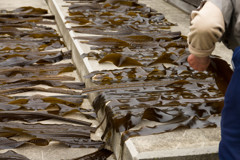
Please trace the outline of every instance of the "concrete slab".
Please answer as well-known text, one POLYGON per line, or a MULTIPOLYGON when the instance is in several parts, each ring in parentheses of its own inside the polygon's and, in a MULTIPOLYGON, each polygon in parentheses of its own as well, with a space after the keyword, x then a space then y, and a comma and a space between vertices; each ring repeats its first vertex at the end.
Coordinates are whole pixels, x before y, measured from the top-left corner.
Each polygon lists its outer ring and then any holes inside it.
MULTIPOLYGON (((140 137, 131 138, 127 141, 125 143, 123 148, 121 148, 120 143, 120 139, 121 135, 115 132, 112 139, 111 144, 117 158, 118 159, 130 160, 134 159, 164 159, 168 160, 173 159, 192 159, 201 160, 205 159, 212 160, 210 159, 217 160, 218 145, 220 138, 220 128, 206 128, 208 129, 184 130, 178 130, 173 132, 155 135, 140 137)), ((67 8, 62 6, 68 5, 61 0, 47 0, 49 6, 52 12, 56 15, 58 24, 66 42, 69 48, 73 50, 74 57, 73 60, 78 67, 82 74, 81 75, 82 80, 85 80, 88 87, 92 87, 94 85, 92 83, 87 81, 84 76, 91 72, 96 70, 107 69, 115 69, 116 67, 112 65, 99 65, 96 61, 92 61, 87 59, 81 59, 81 55, 85 52, 89 51, 89 46, 84 46, 77 41, 72 37, 80 35, 72 32, 73 31, 68 32, 67 28, 71 26, 65 23, 65 16, 67 16, 67 8)), ((169 21, 176 22, 179 26, 171 28, 174 31, 181 31, 183 35, 187 35, 189 24, 189 14, 187 14, 181 10, 177 9, 165 1, 163 0, 139 0, 140 3, 144 3, 160 12, 164 14, 169 21)), ((225 50, 221 50, 224 48, 221 43, 221 47, 217 46, 216 52, 220 55, 225 55, 225 50)), ((92 95, 90 99, 93 100, 96 95, 92 95)), ((103 117, 104 113, 99 113, 100 117, 103 117)), ((147 124, 141 124, 144 125, 149 125, 147 124)))
POLYGON ((218 148, 215 146, 218 146, 220 137, 220 130, 217 128, 212 129, 201 129, 181 130, 177 130, 173 132, 165 133, 157 135, 145 136, 141 137, 137 137, 129 139, 125 144, 124 159, 137 159, 141 160, 152 159, 159 159, 168 160, 172 159, 183 160, 189 159, 194 160, 204 160, 202 159, 210 160, 214 160, 218 159, 218 148))

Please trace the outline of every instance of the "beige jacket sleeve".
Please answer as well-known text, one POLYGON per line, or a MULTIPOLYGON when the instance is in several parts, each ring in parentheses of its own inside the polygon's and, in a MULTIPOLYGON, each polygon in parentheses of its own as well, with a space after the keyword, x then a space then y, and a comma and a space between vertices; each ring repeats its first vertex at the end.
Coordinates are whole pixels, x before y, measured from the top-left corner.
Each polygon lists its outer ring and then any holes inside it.
POLYGON ((219 41, 225 31, 225 28, 224 19, 220 9, 211 2, 206 2, 206 3, 200 11, 193 11, 191 14, 191 19, 190 31, 188 35, 188 39, 189 49, 190 53, 196 55, 194 56, 203 57, 210 55, 213 51, 215 47, 215 43, 219 41))

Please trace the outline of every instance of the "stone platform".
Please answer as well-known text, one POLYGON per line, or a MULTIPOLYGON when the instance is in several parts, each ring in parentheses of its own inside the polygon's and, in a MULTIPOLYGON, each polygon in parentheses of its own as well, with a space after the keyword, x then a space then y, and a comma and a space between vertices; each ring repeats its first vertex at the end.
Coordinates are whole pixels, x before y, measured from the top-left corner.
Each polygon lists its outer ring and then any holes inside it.
MULTIPOLYGON (((177 130, 172 132, 160 134, 159 135, 143 136, 132 138, 126 141, 123 148, 121 147, 120 142, 121 133, 114 132, 112 140, 110 144, 114 152, 117 159, 131 160, 161 159, 167 160, 178 159, 204 160, 202 159, 211 160, 217 160, 218 146, 220 139, 220 128, 207 128, 205 129, 177 130)), ((81 55, 90 51, 90 47, 88 45, 82 44, 77 40, 73 38, 82 35, 66 29, 72 26, 66 22, 65 18, 68 14, 67 7, 69 5, 61 0, 46 0, 52 12, 56 15, 58 26, 69 49, 73 51, 74 56, 73 60, 79 71, 81 70, 80 76, 82 80, 86 82, 87 87, 97 87, 84 77, 94 71, 109 69, 117 69, 113 64, 99 64, 94 60, 90 60, 86 58, 82 59, 81 55)), ((188 32, 189 20, 189 15, 182 11, 174 7, 165 1, 163 0, 140 0, 139 3, 144 3, 160 12, 164 14, 168 20, 178 24, 178 26, 171 29, 174 31, 180 31, 186 36, 188 32)), ((217 53, 221 55, 224 51, 230 53, 227 57, 231 57, 231 53, 227 50, 218 49, 219 48, 225 48, 220 44, 215 51, 222 51, 217 53)), ((92 102, 96 96, 96 92, 95 94, 90 94, 90 101, 92 102)), ((104 113, 99 113, 100 122, 103 118, 104 113)), ((142 125, 152 125, 143 123, 142 125)), ((106 124, 103 124, 103 128, 105 128, 106 124)))

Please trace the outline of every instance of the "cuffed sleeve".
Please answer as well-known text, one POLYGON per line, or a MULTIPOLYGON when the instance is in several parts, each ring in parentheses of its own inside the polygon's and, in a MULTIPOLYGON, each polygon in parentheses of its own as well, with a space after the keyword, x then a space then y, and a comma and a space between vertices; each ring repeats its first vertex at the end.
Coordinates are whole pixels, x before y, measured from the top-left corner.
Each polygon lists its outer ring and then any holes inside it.
POLYGON ((211 54, 215 47, 215 43, 219 41, 225 31, 224 17, 220 9, 215 5, 212 2, 208 1, 203 7, 200 11, 193 11, 191 15, 191 19, 190 31, 188 35, 188 39, 189 49, 190 53, 196 55, 194 56, 203 57, 207 56, 211 54))

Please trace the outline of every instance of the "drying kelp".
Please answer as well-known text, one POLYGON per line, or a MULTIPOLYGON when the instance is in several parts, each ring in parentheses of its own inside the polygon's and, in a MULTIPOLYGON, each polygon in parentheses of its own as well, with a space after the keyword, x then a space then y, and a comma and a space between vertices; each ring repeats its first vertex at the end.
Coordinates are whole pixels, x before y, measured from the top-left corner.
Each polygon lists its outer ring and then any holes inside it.
POLYGON ((48 97, 40 95, 32 95, 34 96, 26 97, 22 97, 16 98, 6 97, 2 96, 2 99, 0 103, 0 110, 3 111, 15 111, 21 109, 31 111, 41 111, 45 110, 49 113, 57 115, 65 115, 69 113, 79 112, 81 114, 88 118, 91 116, 95 116, 91 113, 95 113, 91 110, 89 110, 83 109, 81 105, 82 105, 84 98, 88 98, 85 96, 78 95, 74 97, 72 96, 64 96, 48 97))
POLYGON ((167 67, 162 64, 155 67, 147 67, 127 68, 115 70, 111 70, 97 71, 93 72, 87 76, 85 77, 87 78, 91 78, 92 82, 102 85, 107 84, 111 84, 118 83, 144 81, 165 80, 165 81, 170 80, 168 81, 175 80, 186 80, 184 79, 193 80, 203 80, 214 81, 213 72, 198 72, 193 70, 188 66, 184 65, 180 65, 176 67, 174 66, 167 67))
POLYGON ((46 14, 49 12, 45 9, 39 8, 35 8, 30 6, 27 6, 23 7, 17 8, 11 11, 7 10, 1 10, 1 13, 5 13, 12 14, 12 13, 17 14, 25 14, 30 15, 28 14, 33 15, 39 15, 46 14))
MULTIPOLYGON (((67 54, 62 52, 58 52, 60 53, 52 54, 42 54, 36 55, 30 54, 26 55, 22 54, 9 54, 5 55, 3 54, 0 58, 0 66, 4 67, 5 66, 25 66, 37 64, 42 64, 53 63, 58 62, 65 59, 70 59, 71 57, 71 53, 67 52, 67 54)), ((62 46, 56 46, 56 48, 60 48, 62 46)), ((9 46, 8 44, 5 45, 9 46)))
MULTIPOLYGON (((58 141, 70 147, 84 147, 101 148, 104 144, 104 142, 100 141, 94 141, 90 139, 90 133, 96 129, 91 127, 85 126, 75 126, 67 124, 32 124, 10 123, 0 123, 0 128, 2 133, 7 132, 7 134, 27 135, 30 136, 28 140, 18 142, 18 144, 16 144, 11 148, 18 147, 23 143, 33 143, 36 145, 44 146, 49 144, 45 142, 55 141, 58 141)), ((14 144, 18 141, 13 141, 9 140, 14 144)), ((6 143, 6 147, 12 147, 7 145, 6 143)))
POLYGON ((28 158, 13 151, 8 151, 4 153, 1 153, 0 155, 0 159, 3 160, 9 159, 10 160, 12 159, 17 160, 30 160, 28 158))
POLYGON ((29 21, 30 22, 35 22, 41 23, 43 19, 41 18, 43 17, 47 19, 49 19, 54 20, 54 16, 50 15, 46 15, 48 14, 48 11, 45 9, 40 8, 36 8, 29 6, 25 7, 22 7, 15 9, 11 11, 7 10, 1 10, 0 13, 1 13, 0 17, 2 18, 2 22, 13 23, 15 22, 20 23, 20 22, 25 23, 28 19, 21 19, 24 18, 29 18, 29 21), (20 17, 22 18, 19 18, 20 17))
POLYGON ((89 122, 83 121, 75 119, 67 118, 66 118, 59 116, 42 112, 35 112, 17 111, 1 111, 0 114, 1 116, 0 121, 2 122, 18 120, 23 121, 29 122, 33 122, 45 120, 52 119, 58 120, 66 122, 76 123, 77 124, 86 125, 90 126, 92 124, 89 122))
MULTIPOLYGON (((85 87, 84 83, 74 81, 76 77, 65 75, 76 70, 75 66, 70 62, 72 52, 66 49, 61 37, 51 25, 55 23, 53 15, 48 14, 47 10, 39 8, 27 7, 22 7, 12 11, 1 10, 0 15, 0 71, 0 87, 1 91, 0 95, 0 149, 13 149, 18 148, 24 145, 33 144, 37 146, 42 146, 51 145, 50 142, 55 141, 68 147, 79 148, 93 148, 102 149, 105 144, 103 141, 96 141, 91 139, 91 134, 94 134, 97 128, 91 127, 92 121, 96 121, 96 115, 93 109, 85 109, 82 105, 87 96, 81 94, 81 90, 85 87), (15 94, 28 92, 33 91, 32 93, 45 94, 48 92, 57 94, 51 97, 40 95, 24 96, 14 95, 15 94), (70 118, 71 114, 77 115, 85 118, 83 121, 76 117, 70 118), (62 124, 46 124, 50 121, 57 121, 62 124), (63 60, 67 60, 67 62, 62 62, 63 60)), ((6 160, 16 156, 11 152, 3 155, 6 160)), ((24 157, 19 156, 19 159, 24 159, 24 157)), ((107 154, 98 156, 106 156, 107 154)))
MULTIPOLYGON (((24 8, 19 8, 13 11, 1 11, 0 16, 0 42, 1 46, 0 51, 2 57, 0 58, 2 62, 1 61, 2 66, 7 66, 7 61, 21 61, 21 63, 28 63, 23 61, 32 61, 33 63, 37 63, 37 61, 45 62, 49 62, 49 60, 54 58, 53 54, 46 55, 46 56, 38 54, 31 54, 26 52, 30 52, 45 51, 49 50, 63 48, 64 46, 63 42, 59 39, 62 38, 57 34, 56 30, 51 27, 44 26, 41 24, 55 24, 54 16, 48 14, 46 10, 38 8, 28 7, 22 7, 24 8), (33 61, 33 57, 38 60, 33 61), (3 53, 9 53, 7 55, 3 53)), ((56 52, 55 56, 57 56, 56 52)))
POLYGON ((210 85, 207 83, 198 82, 194 83, 190 82, 176 82, 170 85, 160 86, 153 82, 152 86, 136 87, 130 87, 126 84, 127 87, 122 86, 122 88, 116 89, 108 89, 109 91, 104 92, 96 98, 93 104, 97 112, 98 111, 104 111, 107 120, 107 124, 102 138, 112 139, 110 132, 113 130, 119 132, 123 132, 122 143, 130 137, 147 135, 152 134, 157 134, 172 131, 179 128, 186 128, 184 129, 196 128, 215 127, 219 126, 220 120, 219 116, 222 108, 224 99, 223 95, 214 84, 210 85), (159 125, 150 127, 146 126, 139 129, 134 129, 134 127, 141 123, 144 120, 152 121, 162 123, 159 125))
POLYGON ((104 160, 108 158, 112 153, 112 152, 106 149, 102 149, 100 150, 99 150, 91 154, 84 156, 72 159, 73 160, 88 160, 99 159, 100 156, 102 160, 104 160))
POLYGON ((95 100, 93 104, 96 111, 103 110, 107 113, 108 124, 106 130, 113 128, 119 132, 123 132, 128 130, 132 128, 138 124, 144 119, 155 121, 163 123, 176 122, 180 122, 184 119, 188 119, 193 116, 201 118, 207 118, 213 114, 220 114, 221 110, 223 106, 223 102, 224 96, 215 84, 208 81, 186 81, 182 80, 180 81, 170 82, 168 81, 164 83, 159 81, 160 84, 152 82, 152 85, 145 85, 141 87, 135 86, 131 87, 125 83, 126 87, 122 84, 122 88, 116 89, 113 88, 105 91, 98 96, 95 100))
POLYGON ((73 95, 80 95, 81 93, 80 91, 68 90, 63 89, 59 88, 49 88, 37 87, 33 86, 35 87, 22 87, 9 89, 3 90, 0 91, 0 94, 5 95, 17 94, 20 93, 32 91, 36 91, 53 93, 59 93, 73 95))
POLYGON ((39 85, 45 85, 53 87, 58 87, 72 89, 78 89, 80 90, 84 88, 85 84, 81 82, 65 82, 49 80, 32 80, 34 81, 29 81, 14 83, 6 84, 0 85, 0 89, 5 90, 14 88, 25 87, 29 87, 39 85))
MULTIPOLYGON (((9 139, 4 137, 0 137, 1 144, 0 145, 0 149, 12 149, 17 148, 29 143, 35 144, 39 146, 45 146, 49 144, 49 141, 45 139, 35 138, 28 140, 21 141, 17 141, 12 139, 9 139)), ((1 134, 4 134, 3 130, 1 130, 1 134)), ((10 135, 11 133, 4 133, 10 135)), ((13 134, 14 136, 14 133, 12 133, 13 134)))
POLYGON ((233 71, 229 66, 229 64, 225 61, 217 57, 212 57, 211 59, 211 63, 208 69, 208 70, 213 72, 214 74, 215 79, 219 89, 225 94, 227 87, 230 82, 233 72, 233 71))
MULTIPOLYGON (((16 148, 21 146, 26 142, 22 141, 17 141, 9 139, 4 137, 0 137, 1 144, 0 145, 0 149, 9 149, 16 148)), ((2 136, 4 133, 3 131, 0 131, 1 133, 2 136)), ((11 134, 10 132, 9 136, 11 134)))
POLYGON ((110 62, 111 62, 115 65, 119 67, 130 66, 128 65, 138 66, 142 66, 142 64, 135 60, 129 57, 127 57, 121 54, 113 53, 114 54, 109 54, 107 55, 99 61, 99 63, 110 62))
MULTIPOLYGON (((68 29, 81 33, 85 33, 98 35, 98 37, 90 36, 92 37, 80 36, 74 38, 80 39, 80 43, 86 43, 92 46, 91 50, 99 50, 95 57, 101 64, 107 60, 120 68, 122 66, 115 62, 115 59, 119 59, 119 54, 125 57, 125 66, 137 66, 141 65, 146 66, 164 62, 157 58, 163 54, 173 54, 170 50, 173 48, 181 48, 185 49, 187 47, 186 38, 182 36, 180 32, 171 32, 167 29, 174 25, 166 20, 163 14, 158 13, 145 5, 137 3, 137 1, 123 1, 118 0, 116 1, 103 1, 99 2, 93 1, 87 3, 73 2, 69 7, 70 16, 66 16, 67 23, 74 23, 74 26, 68 29), (131 54, 125 52, 126 49, 130 50, 131 54)), ((174 53, 176 58, 182 55, 182 53, 174 53)), ((86 53, 85 56, 92 57, 90 53, 86 53)))
POLYGON ((89 75, 94 83, 100 84, 102 85, 95 88, 90 88, 82 90, 84 93, 95 92, 100 92, 99 96, 94 100, 93 105, 97 113, 99 112, 103 113, 107 123, 104 133, 102 137, 110 140, 113 138, 111 132, 115 131, 123 133, 122 136, 122 145, 130 137, 147 135, 152 134, 158 134, 175 130, 181 128, 188 129, 195 128, 216 127, 220 127, 220 119, 221 113, 224 103, 224 93, 231 77, 232 71, 226 62, 216 57, 212 57, 212 62, 207 72, 198 72, 187 66, 186 60, 182 65, 167 67, 163 65, 155 67, 148 67, 128 68, 115 70, 97 71, 89 75), (138 125, 145 120, 160 123, 153 126, 144 126, 140 128, 138 125))
POLYGON ((142 81, 148 82, 146 81, 152 81, 157 80, 156 84, 160 80, 170 81, 173 80, 186 80, 184 79, 192 80, 196 80, 211 81, 215 83, 221 91, 223 93, 225 93, 228 83, 230 82, 231 76, 233 72, 229 66, 227 62, 216 57, 211 57, 211 64, 209 67, 207 72, 199 72, 195 71, 186 64, 186 61, 180 65, 167 67, 163 64, 153 67, 147 67, 127 68, 115 70, 110 70, 96 71, 84 77, 90 78, 93 83, 100 85, 119 83, 130 82, 136 83, 142 81))
POLYGON ((225 90, 231 76, 232 71, 227 63, 217 57, 212 57, 212 63, 206 72, 198 72, 190 68, 186 60, 189 54, 187 47, 186 37, 179 32, 172 32, 169 30, 174 24, 167 21, 163 14, 157 12, 143 4, 139 4, 136 0, 131 1, 117 0, 93 1, 72 1, 69 7, 69 16, 66 17, 67 23, 75 24, 69 29, 79 33, 83 33, 82 36, 74 37, 82 43, 89 44, 91 52, 83 54, 82 56, 97 60, 100 64, 110 62, 119 67, 131 66, 131 68, 124 68, 112 70, 96 71, 86 75, 86 78, 90 78, 92 82, 100 86, 92 88, 85 88, 82 93, 99 92, 99 94, 93 103, 96 113, 104 114, 107 123, 103 137, 109 140, 115 131, 123 133, 122 139, 123 143, 127 138, 134 136, 163 133, 180 128, 194 128, 215 127, 219 127, 220 116, 223 105, 224 95, 225 90), (161 123, 153 127, 146 126, 139 129, 135 129, 141 122, 146 120, 161 123), (88 37, 84 34, 92 34, 88 37))
POLYGON ((75 77, 69 76, 56 76, 52 75, 54 76, 48 76, 32 77, 26 77, 26 78, 21 76, 17 76, 15 77, 10 79, 6 77, 0 78, 0 82, 5 83, 13 83, 17 82, 16 83, 25 81, 29 81, 44 80, 55 80, 59 81, 60 80, 65 81, 63 80, 68 81, 74 81, 75 79, 75 77))
POLYGON ((2 66, 0 73, 1 89, 1 94, 7 95, 32 91, 38 91, 59 93, 68 94, 80 94, 82 93, 71 90, 65 90, 68 89, 81 89, 84 85, 83 83, 69 82, 64 83, 59 81, 75 80, 75 77, 65 76, 59 76, 57 75, 67 72, 75 71, 75 67, 71 64, 65 64, 49 65, 67 59, 71 59, 71 51, 63 51, 65 48, 64 44, 56 30, 51 25, 47 26, 42 25, 44 21, 55 23, 53 15, 49 15, 47 10, 39 8, 27 7, 22 7, 11 11, 6 11, 2 10, 0 14, 0 43, 1 45, 0 50, 1 54, 0 59, 0 66, 2 66), (38 87, 35 85, 46 85, 50 87, 49 89, 38 87), (67 89, 61 89, 58 87, 65 88, 67 89))
POLYGON ((104 2, 80 3, 73 3, 69 7, 70 16, 66 18, 70 22, 82 25, 95 25, 99 27, 104 26, 110 28, 117 28, 126 24, 131 25, 137 28, 147 28, 147 26, 159 28, 169 28, 172 24, 167 21, 162 14, 158 13, 144 4, 140 4, 135 1, 106 1, 104 2))
POLYGON ((154 134, 158 134, 175 130, 176 129, 194 129, 210 127, 220 127, 220 118, 222 118, 218 115, 213 115, 211 116, 206 118, 202 118, 196 117, 194 116, 188 119, 185 119, 178 123, 165 124, 161 125, 162 124, 155 126, 143 127, 139 129, 135 130, 129 130, 123 133, 122 139, 122 143, 126 141, 127 139, 131 137, 149 135, 154 134))
POLYGON ((0 72, 1 79, 2 78, 13 78, 11 79, 18 78, 29 78, 31 77, 36 79, 36 77, 39 77, 39 80, 45 76, 46 78, 46 76, 51 77, 49 76, 59 75, 63 73, 70 72, 74 71, 76 69, 74 65, 71 63, 65 63, 63 64, 54 64, 54 67, 52 64, 48 64, 37 66, 26 66, 22 67, 18 66, 8 67, 1 67, 0 72))
MULTIPOLYGON (((82 56, 84 57, 88 57, 96 59, 100 63, 106 59, 106 58, 118 67, 119 65, 115 63, 116 59, 119 59, 120 55, 126 59, 125 61, 128 66, 139 66, 139 64, 143 66, 148 66, 155 65, 163 63, 167 63, 175 65, 179 64, 178 61, 182 56, 188 54, 185 49, 187 45, 186 41, 182 38, 177 39, 172 42, 165 42, 164 47, 158 43, 154 41, 147 42, 144 40, 139 39, 134 42, 123 41, 124 37, 119 38, 121 39, 111 38, 106 38, 102 39, 102 38, 93 39, 88 42, 89 44, 93 45, 97 44, 97 47, 94 47, 91 49, 100 50, 100 52, 93 54, 95 52, 91 52, 82 56), (134 59, 135 63, 131 63, 134 59)), ((138 36, 134 37, 137 38, 138 36)))

